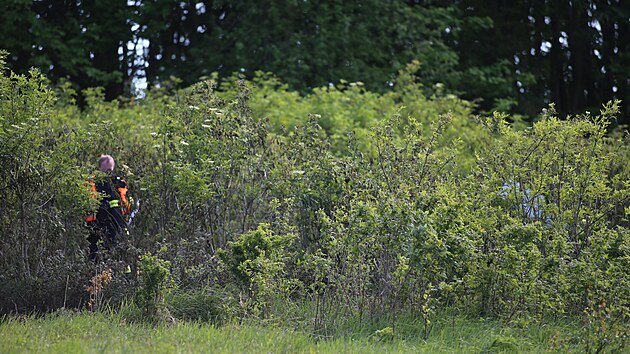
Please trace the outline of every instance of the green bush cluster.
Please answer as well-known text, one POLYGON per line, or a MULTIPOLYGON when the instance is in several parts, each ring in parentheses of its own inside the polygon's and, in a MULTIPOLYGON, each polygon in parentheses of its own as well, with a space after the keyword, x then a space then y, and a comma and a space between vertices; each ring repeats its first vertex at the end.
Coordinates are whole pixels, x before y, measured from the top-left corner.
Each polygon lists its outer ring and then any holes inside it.
POLYGON ((142 309, 147 316, 155 316, 161 313, 165 307, 164 300, 165 294, 172 282, 170 275, 170 262, 147 253, 139 258, 139 267, 142 283, 135 295, 135 300, 138 307, 142 309))
POLYGON ((182 91, 155 90, 140 102, 105 102, 99 89, 89 91, 87 108, 78 110, 68 88, 49 89, 44 78, 35 71, 28 77, 12 74, 0 76, 0 158, 2 162, 0 221, 0 278, 3 312, 33 307, 52 308, 69 304, 79 305, 86 295, 79 291, 99 265, 87 261, 87 232, 81 223, 89 199, 83 183, 99 153, 109 153, 117 157, 119 173, 127 178, 135 198, 142 200, 142 209, 127 238, 103 258, 115 272, 109 295, 114 299, 137 293, 138 304, 153 313, 164 299, 177 317, 204 320, 240 316, 270 319, 298 309, 313 320, 297 321, 317 330, 345 318, 366 319, 415 313, 428 335, 435 312, 448 308, 476 316, 499 318, 508 322, 569 316, 583 319, 588 335, 582 339, 592 348, 625 342, 630 315, 630 245, 628 215, 630 210, 629 147, 627 136, 608 128, 618 111, 618 102, 607 103, 598 114, 587 113, 559 121, 550 105, 536 122, 527 127, 500 113, 487 117, 472 117, 471 104, 451 96, 424 97, 413 79, 387 94, 370 93, 355 83, 323 88, 301 98, 269 75, 260 75, 255 81, 216 84, 207 80, 182 91), (166 279, 172 279, 180 289, 168 295, 166 279))

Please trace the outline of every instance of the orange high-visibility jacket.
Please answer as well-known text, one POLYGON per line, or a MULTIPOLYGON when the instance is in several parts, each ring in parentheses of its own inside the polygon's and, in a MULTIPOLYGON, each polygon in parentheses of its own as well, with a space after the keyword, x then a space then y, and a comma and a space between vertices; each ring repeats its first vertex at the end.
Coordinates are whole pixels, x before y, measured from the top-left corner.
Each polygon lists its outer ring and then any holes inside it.
POLYGON ((131 212, 131 208, 132 204, 128 195, 128 188, 125 179, 112 175, 97 181, 96 177, 92 176, 86 179, 85 185, 90 188, 92 198, 97 199, 100 195, 102 197, 97 210, 85 217, 85 221, 90 222, 98 221, 102 222, 113 221, 117 223, 121 228, 125 226, 131 212))

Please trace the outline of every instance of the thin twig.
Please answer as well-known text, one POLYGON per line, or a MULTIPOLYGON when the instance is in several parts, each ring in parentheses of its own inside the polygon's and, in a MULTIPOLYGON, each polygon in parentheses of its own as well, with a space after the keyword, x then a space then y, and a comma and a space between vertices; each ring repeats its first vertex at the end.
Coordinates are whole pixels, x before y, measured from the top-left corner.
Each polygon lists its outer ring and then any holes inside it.
POLYGON ((69 273, 67 276, 66 285, 64 293, 64 298, 63 307, 65 310, 66 306, 67 294, 68 289, 69 277, 69 273))

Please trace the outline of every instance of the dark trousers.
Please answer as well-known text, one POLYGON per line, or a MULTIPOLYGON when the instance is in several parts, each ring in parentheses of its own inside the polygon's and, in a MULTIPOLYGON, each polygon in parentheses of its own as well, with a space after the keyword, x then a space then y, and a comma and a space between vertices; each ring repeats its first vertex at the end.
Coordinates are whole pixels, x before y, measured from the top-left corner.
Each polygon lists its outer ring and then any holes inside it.
POLYGON ((89 256, 91 260, 96 260, 100 244, 104 249, 109 250, 115 244, 117 236, 120 232, 120 229, 113 221, 109 220, 101 221, 97 220, 89 223, 88 226, 90 233, 88 237, 89 245, 89 256))

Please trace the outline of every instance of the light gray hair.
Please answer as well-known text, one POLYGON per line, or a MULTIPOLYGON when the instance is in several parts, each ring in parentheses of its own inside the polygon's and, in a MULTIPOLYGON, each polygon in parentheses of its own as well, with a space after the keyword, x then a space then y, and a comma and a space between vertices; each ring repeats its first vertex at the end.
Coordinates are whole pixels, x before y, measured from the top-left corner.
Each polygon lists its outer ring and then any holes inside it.
POLYGON ((114 170, 115 166, 115 162, 112 156, 108 155, 101 155, 98 162, 98 169, 102 172, 109 172, 114 170))

